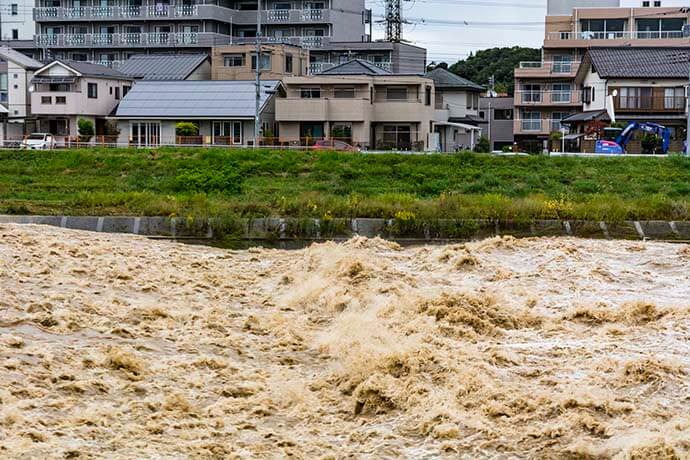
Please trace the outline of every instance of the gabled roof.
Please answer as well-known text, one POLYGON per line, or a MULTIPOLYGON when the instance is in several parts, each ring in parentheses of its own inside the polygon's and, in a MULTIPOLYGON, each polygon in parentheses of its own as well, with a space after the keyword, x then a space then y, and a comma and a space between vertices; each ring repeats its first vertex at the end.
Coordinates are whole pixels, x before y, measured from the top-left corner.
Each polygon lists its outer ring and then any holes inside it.
POLYGON ((6 46, 0 46, 0 57, 4 60, 13 62, 18 65, 24 68, 29 70, 33 70, 41 68, 44 64, 34 59, 27 56, 22 53, 11 48, 6 46))
POLYGON ((80 61, 56 60, 40 68, 36 73, 38 75, 57 64, 75 72, 79 76, 129 80, 133 79, 116 70, 106 66, 80 61))
POLYGON ((483 87, 475 83, 445 69, 437 66, 434 70, 427 72, 425 76, 434 80, 434 86, 438 89, 462 89, 474 91, 484 91, 483 87))
POLYGON ((690 54, 690 50, 686 48, 644 48, 620 47, 618 48, 591 48, 588 52, 588 58, 601 78, 680 78, 687 79, 690 54))
MULTIPOLYGON (((255 83, 251 81, 148 81, 144 80, 136 83, 122 100, 117 108, 116 117, 125 119, 138 118, 170 119, 253 118, 255 111, 255 83)), ((263 81, 261 85, 261 104, 262 110, 272 95, 282 84, 278 81, 263 81)))
POLYGON ((321 72, 320 75, 392 75, 392 73, 367 61, 360 59, 354 59, 347 62, 343 63, 321 72))
POLYGON ((210 58, 205 54, 151 54, 149 55, 134 55, 120 65, 118 69, 120 72, 136 79, 151 80, 185 80, 201 65, 210 58))

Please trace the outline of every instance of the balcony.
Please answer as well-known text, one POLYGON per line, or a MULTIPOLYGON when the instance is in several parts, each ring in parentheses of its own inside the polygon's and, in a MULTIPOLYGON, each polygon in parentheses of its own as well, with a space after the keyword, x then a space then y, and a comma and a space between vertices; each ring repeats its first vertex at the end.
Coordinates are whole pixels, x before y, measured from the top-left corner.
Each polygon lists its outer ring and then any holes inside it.
MULTIPOLYGON (((256 23, 256 11, 236 10, 215 5, 168 5, 160 4, 140 6, 124 5, 64 8, 60 7, 37 7, 33 9, 33 16, 35 21, 40 22, 123 20, 157 20, 182 19, 186 18, 223 20, 238 25, 251 25, 256 23)), ((296 24, 327 23, 331 22, 329 9, 293 9, 289 10, 262 10, 262 23, 267 24, 296 24)))
POLYGON ((230 36, 214 33, 189 32, 163 33, 150 32, 152 33, 115 33, 77 34, 44 34, 35 36, 35 43, 37 47, 72 48, 84 48, 93 47, 102 48, 155 47, 170 47, 199 46, 206 47, 229 44, 231 40, 230 36))
POLYGON ((524 90, 522 91, 515 91, 515 105, 520 106, 529 106, 572 105, 578 105, 582 104, 582 91, 568 90, 558 91, 550 90, 534 91, 524 90))
POLYGON ((562 78, 575 77, 580 65, 580 61, 521 61, 515 71, 515 78, 542 78, 555 77, 562 78))
POLYGON ((683 96, 616 96, 614 99, 614 107, 616 112, 625 113, 635 112, 636 113, 685 113, 687 105, 687 99, 683 96))
POLYGON ((559 119, 524 119, 518 118, 513 121, 514 134, 533 135, 547 135, 555 131, 560 131, 562 126, 559 119))
MULTIPOLYGON (((288 44, 310 49, 321 48, 330 44, 331 37, 327 36, 296 36, 286 37, 261 37, 261 43, 268 44, 288 44)), ((241 45, 244 44, 256 44, 256 38, 252 37, 231 37, 232 41, 231 44, 241 45)))
MULTIPOLYGON (((334 63, 324 62, 314 62, 309 64, 309 74, 312 75, 318 74, 335 66, 339 64, 334 63)), ((374 62, 370 60, 366 60, 369 62, 385 70, 392 71, 392 62, 374 62)))
POLYGON ((631 40, 648 41, 649 45, 662 46, 666 44, 675 45, 684 38, 682 30, 675 30, 673 31, 609 31, 605 32, 601 31, 561 32, 551 32, 546 35, 544 46, 548 48, 549 45, 560 48, 565 47, 575 47, 580 46, 603 45, 614 46, 619 43, 623 43, 631 40))

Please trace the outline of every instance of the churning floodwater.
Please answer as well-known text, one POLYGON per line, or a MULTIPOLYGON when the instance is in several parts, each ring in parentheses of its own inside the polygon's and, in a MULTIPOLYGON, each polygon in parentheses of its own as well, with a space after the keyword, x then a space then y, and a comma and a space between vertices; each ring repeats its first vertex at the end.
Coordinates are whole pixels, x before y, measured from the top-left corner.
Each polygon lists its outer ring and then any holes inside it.
POLYGON ((0 225, 0 457, 9 458, 403 458, 688 458, 690 451, 690 246, 664 243, 547 238, 524 239, 498 238, 462 244, 406 247, 378 239, 355 238, 345 242, 316 244, 297 250, 258 249, 231 250, 38 226, 0 225))

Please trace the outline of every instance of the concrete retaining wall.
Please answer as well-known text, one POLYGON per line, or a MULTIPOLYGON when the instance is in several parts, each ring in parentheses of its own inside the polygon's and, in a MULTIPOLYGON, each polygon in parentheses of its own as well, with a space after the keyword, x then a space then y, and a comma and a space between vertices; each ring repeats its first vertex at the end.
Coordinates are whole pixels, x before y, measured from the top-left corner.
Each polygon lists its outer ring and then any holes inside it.
POLYGON ((225 239, 248 240, 330 240, 345 239, 355 235, 414 241, 432 241, 477 239, 498 235, 510 235, 518 237, 539 236, 571 236, 591 238, 670 240, 690 241, 690 222, 646 221, 629 221, 612 223, 587 221, 538 220, 525 222, 480 220, 439 220, 426 222, 360 218, 356 219, 336 219, 325 221, 314 219, 240 219, 225 221, 197 221, 178 218, 152 217, 43 216, 28 216, 0 215, 0 223, 41 224, 73 229, 112 233, 124 233, 180 239, 225 239))

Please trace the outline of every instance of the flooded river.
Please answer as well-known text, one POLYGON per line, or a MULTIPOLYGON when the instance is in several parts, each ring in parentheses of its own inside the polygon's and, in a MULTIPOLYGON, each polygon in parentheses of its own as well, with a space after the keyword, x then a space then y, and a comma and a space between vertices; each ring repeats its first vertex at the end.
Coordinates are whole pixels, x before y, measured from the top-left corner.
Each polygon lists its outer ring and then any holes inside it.
POLYGON ((647 242, 498 238, 464 244, 407 248, 383 240, 356 238, 343 243, 316 244, 301 250, 252 249, 233 251, 120 235, 108 235, 37 226, 0 225, 0 458, 160 458, 299 458, 308 459, 373 458, 690 458, 690 246, 647 242))

